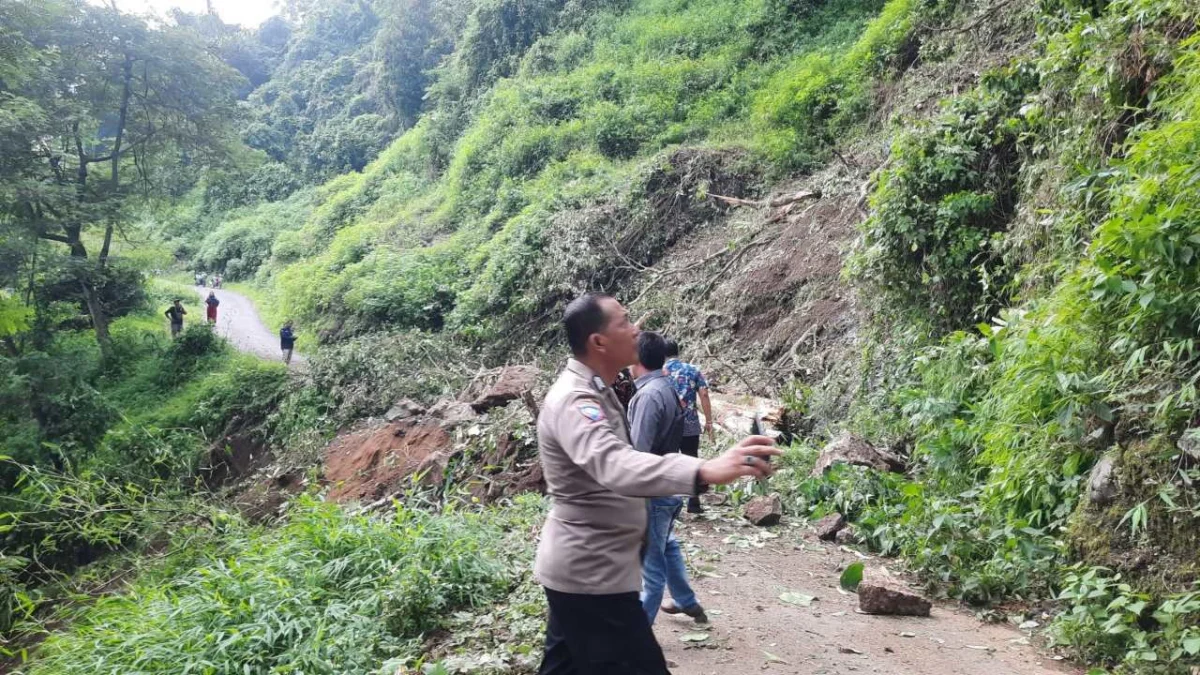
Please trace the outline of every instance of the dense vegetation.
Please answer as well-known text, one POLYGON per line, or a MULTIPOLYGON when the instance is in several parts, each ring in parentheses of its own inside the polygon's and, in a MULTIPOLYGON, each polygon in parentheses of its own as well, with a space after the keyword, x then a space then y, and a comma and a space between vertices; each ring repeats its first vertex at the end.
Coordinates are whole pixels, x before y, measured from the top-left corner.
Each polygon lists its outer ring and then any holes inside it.
POLYGON ((705 298, 651 270, 695 235, 717 231, 734 251, 747 243, 714 194, 753 198, 831 165, 873 176, 845 278, 859 298, 849 370, 778 373, 773 383, 810 430, 785 457, 789 469, 773 481, 795 515, 847 514, 872 550, 901 557, 936 591, 982 607, 1013 599, 1057 599, 1051 638, 1086 661, 1124 672, 1184 672, 1200 663, 1200 516, 1196 397, 1200 155, 1200 14, 1187 0, 1043 0, 1039 2, 924 0, 664 0, 565 2, 554 0, 337 0, 287 3, 286 13, 252 30, 181 12, 158 24, 73 0, 33 3, 0 1, 0 629, 17 660, 39 639, 28 672, 229 672, 361 672, 423 664, 429 632, 464 622, 455 611, 509 599, 510 656, 535 632, 540 607, 521 583, 539 500, 482 509, 449 493, 415 495, 388 520, 359 515, 302 495, 276 528, 248 524, 217 496, 213 468, 236 438, 300 462, 312 460, 333 432, 409 397, 426 403, 461 390, 485 364, 541 360, 558 347, 550 319, 563 299, 587 287, 629 294, 657 307, 689 307, 705 298), (181 263, 244 282, 273 324, 292 317, 323 345, 303 376, 234 353, 202 325, 168 341, 160 314, 172 296, 193 293, 159 274, 181 263), (814 447, 843 428, 904 452, 910 468, 903 476, 843 467, 806 479, 814 447), (971 63, 973 32, 985 22, 1010 38, 985 65, 971 63), (1089 471, 1110 462, 1114 479, 1107 497, 1089 497, 1089 471), (930 86, 936 105, 899 106, 897 88, 930 86))

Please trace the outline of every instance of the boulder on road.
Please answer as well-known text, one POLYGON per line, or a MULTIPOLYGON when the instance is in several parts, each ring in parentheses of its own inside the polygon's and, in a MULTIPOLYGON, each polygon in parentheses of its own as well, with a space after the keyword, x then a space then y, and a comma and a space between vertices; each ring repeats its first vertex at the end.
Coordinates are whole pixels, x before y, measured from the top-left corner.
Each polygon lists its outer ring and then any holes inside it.
POLYGON ((834 513, 826 516, 815 522, 813 526, 819 539, 826 541, 834 541, 838 533, 846 526, 847 522, 844 516, 839 513, 834 513))
POLYGON ((527 365, 505 366, 497 372, 495 382, 486 390, 472 401, 470 405, 476 413, 483 413, 493 408, 507 405, 510 401, 522 398, 533 390, 539 373, 538 367, 527 365))
POLYGON ((751 499, 745 506, 743 512, 745 518, 755 526, 768 526, 778 524, 782 516, 782 506, 780 498, 776 493, 768 496, 761 496, 751 499))
POLYGON ((875 447, 860 437, 848 433, 844 433, 823 448, 810 475, 815 477, 823 475, 834 464, 843 463, 868 467, 880 471, 904 472, 904 462, 901 458, 887 451, 875 447))
POLYGON ((877 571, 873 570, 865 574, 857 589, 860 610, 865 613, 872 614, 918 616, 929 616, 933 604, 920 594, 909 588, 902 582, 877 571))

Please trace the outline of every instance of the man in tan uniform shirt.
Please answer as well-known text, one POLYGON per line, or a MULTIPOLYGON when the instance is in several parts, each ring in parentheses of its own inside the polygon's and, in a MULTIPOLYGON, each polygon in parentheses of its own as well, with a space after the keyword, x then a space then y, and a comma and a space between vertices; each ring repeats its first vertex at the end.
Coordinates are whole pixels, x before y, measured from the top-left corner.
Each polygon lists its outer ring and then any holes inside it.
POLYGON ((563 324, 574 356, 549 391, 538 419, 538 443, 548 491, 554 501, 539 540, 534 577, 544 586, 550 610, 541 675, 663 675, 669 672, 640 603, 641 575, 640 554, 647 522, 646 497, 697 494, 712 484, 730 483, 742 476, 762 477, 771 474, 770 456, 778 453, 769 437, 751 436, 719 457, 708 461, 677 454, 658 456, 633 450, 624 411, 611 387, 620 369, 636 361, 637 328, 615 298, 589 293, 567 305, 563 324))

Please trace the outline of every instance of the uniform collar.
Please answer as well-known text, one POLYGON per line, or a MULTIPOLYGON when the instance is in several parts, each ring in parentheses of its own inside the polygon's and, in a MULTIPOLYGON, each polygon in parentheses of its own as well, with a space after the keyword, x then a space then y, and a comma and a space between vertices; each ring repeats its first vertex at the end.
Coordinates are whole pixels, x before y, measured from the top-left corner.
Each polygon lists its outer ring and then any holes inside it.
POLYGON ((605 383, 592 369, 580 361, 574 358, 569 358, 567 365, 567 369, 585 380, 599 393, 609 389, 609 383, 605 383))

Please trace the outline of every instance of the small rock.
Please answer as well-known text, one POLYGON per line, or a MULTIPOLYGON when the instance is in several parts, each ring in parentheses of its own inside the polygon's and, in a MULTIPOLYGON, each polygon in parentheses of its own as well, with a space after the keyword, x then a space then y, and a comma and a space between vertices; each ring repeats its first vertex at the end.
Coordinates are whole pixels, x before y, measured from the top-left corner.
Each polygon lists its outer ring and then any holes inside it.
POLYGON ((393 405, 384 415, 385 422, 392 422, 417 416, 422 414, 426 411, 424 407, 410 399, 403 399, 393 405))
POLYGON ((857 589, 860 611, 869 614, 905 615, 912 616, 929 616, 932 606, 931 602, 899 581, 884 575, 879 572, 874 571, 865 575, 857 589))
POLYGON ((814 528, 819 539, 826 541, 834 541, 837 535, 847 524, 845 517, 839 513, 835 513, 823 517, 814 524, 814 528))
POLYGON ((1178 449, 1193 460, 1200 460, 1200 428, 1190 428, 1183 433, 1177 442, 1178 449))
POLYGON ((510 401, 522 398, 526 394, 532 391, 536 383, 539 372, 536 366, 524 365, 510 366, 499 369, 494 383, 481 395, 470 404, 476 413, 483 413, 493 408, 507 405, 510 401))
POLYGON ((875 448, 860 437, 847 433, 843 434, 825 446, 822 450, 811 473, 814 477, 823 475, 834 464, 843 463, 868 467, 881 471, 903 472, 905 464, 901 458, 885 450, 875 448))
POLYGON ((780 498, 776 493, 771 495, 755 497, 746 504, 743 512, 746 519, 755 526, 767 526, 779 524, 782 514, 782 506, 780 498))
POLYGON ((703 504, 710 505, 724 505, 728 500, 728 496, 726 493, 716 492, 707 492, 699 496, 700 500, 703 504))
POLYGON ((1111 454, 1106 454, 1094 466, 1088 479, 1088 499, 1090 504, 1101 507, 1106 506, 1114 500, 1117 492, 1116 479, 1114 475, 1115 457, 1111 454))
POLYGON ((851 545, 860 543, 860 538, 856 529, 853 525, 847 524, 844 528, 838 531, 835 536, 834 541, 837 544, 843 546, 851 545))

